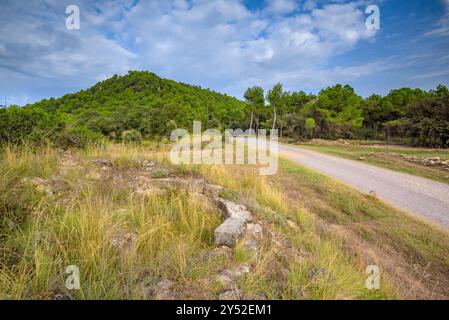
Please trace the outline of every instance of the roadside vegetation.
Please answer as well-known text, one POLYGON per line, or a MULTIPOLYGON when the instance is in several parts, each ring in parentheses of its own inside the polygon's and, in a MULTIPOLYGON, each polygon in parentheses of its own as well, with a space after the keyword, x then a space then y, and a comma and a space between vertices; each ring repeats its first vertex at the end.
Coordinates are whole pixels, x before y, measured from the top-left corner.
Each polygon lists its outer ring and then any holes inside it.
POLYGON ((246 299, 360 299, 443 298, 449 295, 448 276, 449 238, 447 234, 390 207, 371 197, 362 195, 318 174, 286 161, 282 162, 279 174, 268 178, 257 175, 254 166, 172 166, 167 158, 167 145, 160 142, 116 144, 107 143, 63 151, 48 145, 36 148, 29 145, 3 147, 0 158, 0 297, 10 299, 28 298, 47 299, 153 299, 159 297, 154 286, 162 280, 173 282, 169 298, 216 299, 223 289, 214 276, 223 270, 244 265, 251 271, 237 281, 246 299), (245 205, 263 227, 263 238, 255 254, 240 241, 232 252, 218 255, 213 239, 213 230, 223 221, 217 208, 203 197, 189 190, 177 188, 161 189, 154 184, 159 179, 202 179, 226 187, 222 196, 245 205), (382 274, 380 290, 367 290, 365 268, 372 264, 378 265, 382 274), (65 269, 71 265, 79 266, 81 290, 68 290, 65 285, 66 278, 65 269))

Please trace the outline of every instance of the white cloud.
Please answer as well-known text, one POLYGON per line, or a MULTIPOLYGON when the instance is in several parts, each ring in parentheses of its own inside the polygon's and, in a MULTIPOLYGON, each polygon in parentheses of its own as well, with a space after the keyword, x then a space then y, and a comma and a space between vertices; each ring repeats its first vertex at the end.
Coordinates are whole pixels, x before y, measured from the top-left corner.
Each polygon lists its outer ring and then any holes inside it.
MULTIPOLYGON (((359 41, 374 38, 376 32, 365 29, 363 8, 359 8, 356 4, 334 4, 280 19, 271 19, 266 10, 251 12, 239 1, 231 1, 219 0, 214 2, 197 0, 192 2, 189 8, 184 7, 165 12, 160 4, 141 2, 130 11, 127 17, 127 32, 139 38, 139 53, 142 67, 161 73, 163 76, 214 88, 219 88, 228 83, 227 88, 234 88, 231 93, 240 96, 251 78, 252 85, 265 82, 265 79, 273 79, 272 74, 277 74, 280 78, 287 73, 298 73, 298 83, 307 80, 299 76, 309 76, 299 71, 305 67, 317 70, 325 70, 325 65, 330 58, 353 48, 359 41)), ((294 8, 283 4, 271 4, 277 8, 294 8)))
MULTIPOLYGON (((357 3, 337 3, 316 7, 313 1, 306 2, 309 11, 296 12, 299 2, 287 0, 270 1, 263 10, 251 11, 240 0, 144 1, 134 4, 131 0, 102 2, 81 1, 81 30, 74 31, 66 30, 64 22, 64 6, 59 2, 42 1, 31 3, 29 9, 32 14, 24 14, 17 6, 11 5, 0 16, 5 32, 0 33, 0 67, 9 74, 58 79, 83 87, 116 73, 123 73, 130 69, 147 69, 168 78, 225 91, 240 97, 248 85, 262 84, 267 87, 278 81, 285 82, 287 87, 297 88, 303 84, 324 83, 328 84, 339 76, 360 77, 373 70, 358 71, 350 68, 332 69, 327 66, 329 59, 354 48, 360 41, 374 39, 375 31, 366 30, 364 22, 364 8, 357 3), (53 10, 43 10, 50 5, 53 10), (295 12, 286 17, 281 15, 295 12)), ((0 85, 5 81, 0 78, 0 85)))
POLYGON ((298 4, 296 0, 268 0, 267 3, 266 11, 269 13, 276 14, 282 14, 294 11, 298 8, 298 4))

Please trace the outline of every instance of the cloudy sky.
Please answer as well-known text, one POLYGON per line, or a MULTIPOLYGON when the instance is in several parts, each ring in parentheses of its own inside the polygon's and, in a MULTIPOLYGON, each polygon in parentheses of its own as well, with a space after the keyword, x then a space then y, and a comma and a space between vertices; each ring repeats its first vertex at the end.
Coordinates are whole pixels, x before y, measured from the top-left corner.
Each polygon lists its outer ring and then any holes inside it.
POLYGON ((122 1, 62 0, 0 0, 0 97, 7 97, 8 104, 24 104, 86 88, 114 74, 123 74, 130 70, 149 70, 163 77, 198 85, 241 98, 247 86, 260 85, 267 88, 281 81, 287 90, 302 90, 315 93, 324 87, 338 83, 349 83, 364 97, 373 93, 385 94, 391 89, 406 86, 430 89, 440 83, 449 85, 449 0, 375 0, 369 1, 265 0, 126 0, 122 1), (365 8, 373 3, 380 8, 381 30, 367 30, 365 8), (80 10, 80 30, 66 29, 66 9, 67 5, 77 5, 80 10))

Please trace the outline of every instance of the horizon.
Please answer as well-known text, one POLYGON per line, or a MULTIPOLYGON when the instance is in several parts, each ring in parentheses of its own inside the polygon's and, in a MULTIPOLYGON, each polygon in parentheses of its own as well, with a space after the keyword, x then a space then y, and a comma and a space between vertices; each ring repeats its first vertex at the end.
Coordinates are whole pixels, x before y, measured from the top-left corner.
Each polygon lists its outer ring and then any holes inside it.
POLYGON ((23 105, 83 90, 114 75, 124 75, 130 70, 151 71, 160 77, 209 89, 242 100, 246 88, 257 85, 267 90, 280 81, 286 90, 317 94, 320 90, 338 83, 351 85, 362 98, 374 94, 384 95, 392 90, 407 87, 433 90, 440 84, 448 86, 449 70, 449 0, 411 1, 406 3, 389 0, 372 2, 362 1, 299 1, 291 0, 257 1, 224 0, 212 1, 190 1, 178 0, 169 2, 151 1, 96 1, 92 3, 84 0, 60 3, 41 0, 22 4, 1 2, 0 22, 4 31, 0 36, 1 100, 7 97, 7 104, 23 105), (369 4, 378 5, 380 12, 380 30, 368 29, 365 23, 369 16, 365 11, 369 4), (80 29, 68 29, 66 9, 69 4, 79 6, 80 29))

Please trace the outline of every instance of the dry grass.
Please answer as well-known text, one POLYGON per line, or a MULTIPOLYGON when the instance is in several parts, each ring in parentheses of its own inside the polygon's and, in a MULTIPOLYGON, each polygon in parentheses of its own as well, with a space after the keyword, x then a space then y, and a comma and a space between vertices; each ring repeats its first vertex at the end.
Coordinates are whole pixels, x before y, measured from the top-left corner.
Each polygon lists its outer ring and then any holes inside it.
MULTIPOLYGON (((387 229, 387 216, 392 215, 403 224, 402 213, 388 211, 381 215, 386 207, 301 168, 284 162, 279 175, 269 178, 258 175, 257 168, 249 166, 188 166, 174 167, 167 159, 167 145, 131 146, 113 144, 60 155, 50 147, 32 151, 27 145, 20 148, 6 147, 2 153, 0 167, 1 180, 0 297, 14 299, 30 298, 47 299, 59 294, 71 299, 135 299, 152 298, 147 288, 161 279, 174 280, 176 297, 215 299, 223 289, 214 279, 214 275, 223 270, 246 264, 252 270, 247 276, 238 279, 239 286, 245 293, 245 298, 267 297, 274 299, 389 299, 409 296, 392 278, 391 263, 383 269, 381 290, 368 290, 365 286, 365 268, 369 263, 386 261, 387 253, 379 260, 362 259, 354 253, 360 248, 348 246, 348 239, 357 239, 357 243, 374 252, 379 242, 395 249, 398 244, 404 255, 422 258, 420 262, 445 263, 449 246, 444 236, 417 222, 405 221, 403 226, 393 230, 387 229), (175 190, 143 196, 136 193, 132 187, 135 176, 145 176, 140 167, 141 160, 154 160, 159 168, 168 171, 170 175, 188 177, 201 176, 210 182, 225 186, 226 195, 247 206, 264 229, 264 236, 256 255, 244 247, 243 242, 239 243, 232 256, 218 258, 211 256, 214 229, 221 221, 217 209, 196 195, 182 190, 175 190), (65 286, 65 268, 74 264, 80 268, 81 290, 67 290, 65 286), (53 195, 38 191, 28 180, 38 177, 53 181, 53 195), (97 159, 109 159, 114 166, 104 171, 92 162, 97 159), (124 235, 134 238, 132 244, 119 247, 113 244, 124 235)), ((417 259, 400 261, 407 275, 414 273, 406 267, 417 259)), ((425 279, 416 291, 429 287, 425 279)))
MULTIPOLYGON (((146 286, 161 278, 169 278, 180 282, 189 281, 190 266, 206 251, 212 247, 212 232, 220 222, 218 214, 196 198, 185 192, 170 193, 148 197, 138 197, 125 187, 121 189, 108 181, 94 183, 85 177, 86 170, 74 168, 67 172, 67 179, 76 182, 62 203, 41 194, 35 193, 35 206, 26 208, 26 219, 3 232, 0 248, 2 256, 0 267, 0 296, 4 298, 51 298, 60 293, 72 298, 95 299, 128 298, 144 298, 146 286), (68 291, 64 286, 66 276, 64 272, 68 265, 79 266, 81 279, 81 290, 68 291), (135 244, 129 249, 117 249, 112 242, 121 234, 132 234, 136 236, 135 244)), ((25 177, 33 178, 36 173, 49 173, 47 169, 41 172, 33 171, 34 162, 21 159, 24 154, 29 158, 53 159, 54 151, 47 149, 45 154, 30 155, 25 151, 7 149, 4 157, 2 177, 12 171, 19 171, 25 177)), ((114 146, 115 161, 121 160, 134 165, 140 153, 132 149, 114 146)), ((104 156, 107 151, 89 150, 87 155, 104 156)), ((28 187, 17 181, 16 190, 28 187)), ((14 214, 5 208, 1 215, 14 214)), ((13 199, 5 197, 3 201, 8 205, 13 199)), ((123 162, 116 162, 120 169, 124 168, 123 162)))
POLYGON ((284 190, 291 198, 305 203, 308 210, 319 218, 322 232, 326 234, 333 234, 342 239, 349 252, 357 257, 358 263, 365 264, 376 264, 383 267, 392 283, 398 288, 401 296, 407 298, 440 298, 447 297, 449 292, 449 279, 446 271, 449 266, 449 233, 387 205, 375 198, 358 192, 341 184, 334 180, 288 161, 282 161, 283 173, 276 178, 280 185, 290 186, 284 190))

